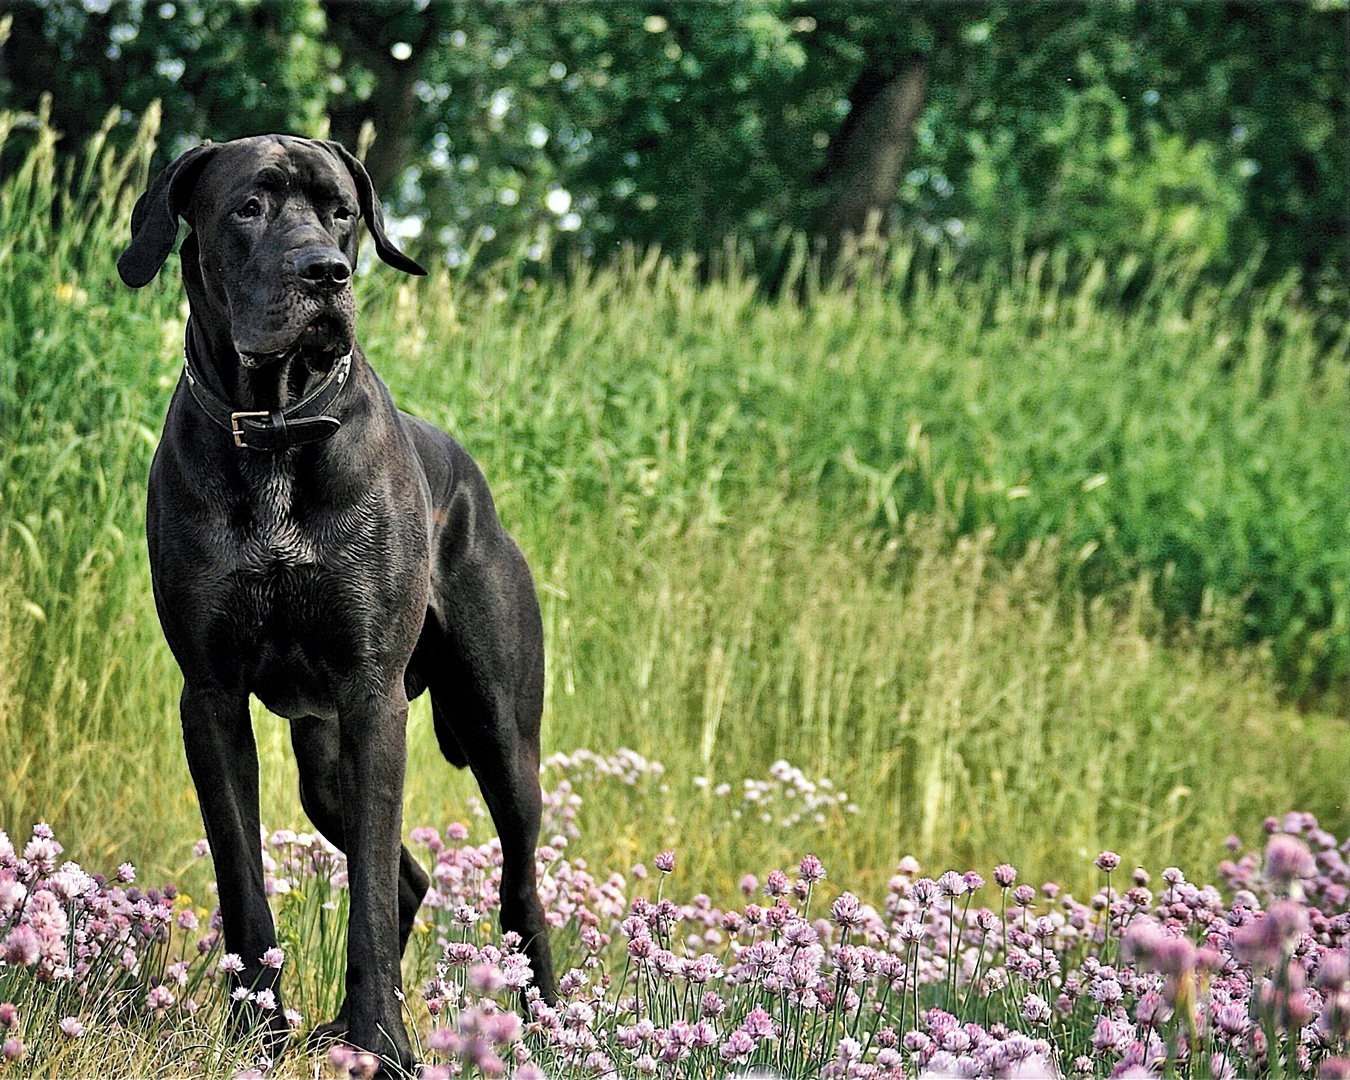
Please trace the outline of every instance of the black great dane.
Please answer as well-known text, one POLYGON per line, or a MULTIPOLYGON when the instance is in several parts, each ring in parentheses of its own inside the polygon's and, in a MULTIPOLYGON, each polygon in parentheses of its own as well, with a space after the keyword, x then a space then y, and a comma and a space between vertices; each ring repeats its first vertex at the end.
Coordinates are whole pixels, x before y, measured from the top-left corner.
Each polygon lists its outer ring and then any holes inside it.
MULTIPOLYGON (((185 677, 180 709, 186 750, 216 868, 226 948, 243 958, 242 986, 276 988, 277 972, 260 961, 277 940, 264 889, 259 839, 258 763, 248 703, 250 692, 290 723, 303 807, 317 828, 349 857, 350 910, 345 999, 337 1019, 320 1029, 408 1071, 415 1064, 401 1014, 400 957, 430 882, 401 842, 407 702, 429 689, 438 744, 448 761, 474 771, 502 842, 501 924, 523 937, 538 988, 552 1000, 554 975, 533 865, 542 809, 538 773, 543 681, 542 625, 527 562, 499 521, 484 477, 468 454, 441 430, 400 412, 356 343, 352 275, 363 218, 383 262, 411 274, 426 272, 389 242, 368 173, 337 143, 271 135, 191 148, 158 175, 133 209, 131 243, 117 264, 124 283, 141 288, 156 275, 175 243, 180 216, 192 227, 181 248, 181 271, 190 305, 182 376, 172 399, 149 479, 147 529, 155 598, 164 632, 185 677)), ((279 1007, 264 1016, 244 1005, 239 1021, 264 1025, 275 1045, 285 1030, 279 1007)))

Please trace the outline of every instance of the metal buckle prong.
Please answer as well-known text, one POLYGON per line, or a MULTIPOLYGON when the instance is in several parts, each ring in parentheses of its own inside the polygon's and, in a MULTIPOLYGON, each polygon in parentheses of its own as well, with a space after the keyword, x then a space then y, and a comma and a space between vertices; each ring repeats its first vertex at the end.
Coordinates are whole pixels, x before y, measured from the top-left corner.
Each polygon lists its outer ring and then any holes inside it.
POLYGON ((250 448, 243 438, 244 433, 240 424, 241 420, 249 419, 265 418, 271 416, 270 411, 250 411, 232 412, 230 417, 231 421, 231 429, 234 439, 235 445, 240 448, 250 448))

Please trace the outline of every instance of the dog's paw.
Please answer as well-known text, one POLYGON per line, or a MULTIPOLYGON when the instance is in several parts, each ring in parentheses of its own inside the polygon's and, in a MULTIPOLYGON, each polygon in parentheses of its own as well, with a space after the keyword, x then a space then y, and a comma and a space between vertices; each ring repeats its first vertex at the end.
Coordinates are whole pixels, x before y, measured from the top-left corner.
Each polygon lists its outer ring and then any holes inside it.
POLYGON ((417 1073, 417 1063, 405 1030, 401 1022, 392 1024, 376 1024, 369 1030, 362 1030, 366 1025, 351 1024, 339 1039, 340 1043, 361 1048, 379 1058, 378 1077, 414 1077, 417 1073))
POLYGON ((348 1032, 348 1024, 345 1016, 340 1014, 334 1020, 318 1025, 308 1032, 306 1039, 306 1043, 309 1048, 315 1050, 324 1050, 331 1044, 346 1040, 348 1032))

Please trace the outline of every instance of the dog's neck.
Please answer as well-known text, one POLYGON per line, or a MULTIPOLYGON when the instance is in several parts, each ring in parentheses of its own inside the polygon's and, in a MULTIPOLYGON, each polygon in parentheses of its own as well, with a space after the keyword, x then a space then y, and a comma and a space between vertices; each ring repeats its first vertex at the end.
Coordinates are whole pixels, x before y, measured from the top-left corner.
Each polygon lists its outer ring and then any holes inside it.
POLYGON ((337 357, 335 353, 326 367, 315 370, 303 356, 290 357, 258 368, 248 368, 242 363, 229 335, 212 334, 194 315, 189 320, 185 333, 185 349, 198 375, 216 396, 240 411, 273 411, 283 409, 298 400, 324 377, 337 357))

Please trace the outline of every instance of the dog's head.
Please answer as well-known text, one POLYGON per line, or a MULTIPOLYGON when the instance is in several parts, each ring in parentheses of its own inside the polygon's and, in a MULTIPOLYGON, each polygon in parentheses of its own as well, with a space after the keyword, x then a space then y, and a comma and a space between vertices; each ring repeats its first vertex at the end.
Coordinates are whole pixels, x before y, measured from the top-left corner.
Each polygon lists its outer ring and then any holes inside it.
POLYGON ((174 245, 180 216, 193 227, 181 250, 183 275, 195 312, 228 330, 241 363, 258 368, 285 358, 348 351, 354 342, 355 312, 350 280, 357 258, 359 220, 365 220, 381 259, 396 268, 419 276, 427 271, 392 245, 386 233, 380 205, 364 166, 338 143, 272 134, 193 148, 168 165, 138 200, 132 214, 132 241, 117 263, 123 282, 139 289, 155 276, 174 245))

